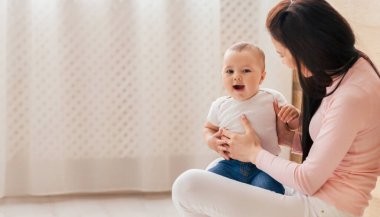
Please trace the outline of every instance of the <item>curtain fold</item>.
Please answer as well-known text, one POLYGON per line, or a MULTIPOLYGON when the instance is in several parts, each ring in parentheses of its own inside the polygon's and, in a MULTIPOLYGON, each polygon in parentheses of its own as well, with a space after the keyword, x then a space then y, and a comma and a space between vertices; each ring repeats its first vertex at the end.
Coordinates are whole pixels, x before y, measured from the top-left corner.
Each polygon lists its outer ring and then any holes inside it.
POLYGON ((152 1, 146 0, 124 1, 16 1, 2 1, 1 23, 2 33, 1 79, 2 83, 1 110, 2 120, 0 183, 1 195, 34 195, 85 192, 136 190, 141 191, 156 191, 169 190, 173 180, 184 168, 205 166, 213 157, 203 144, 201 136, 202 123, 210 101, 221 93, 216 77, 219 64, 219 1, 152 1))
POLYGON ((227 46, 240 40, 252 41, 259 44, 263 25, 258 23, 257 11, 263 12, 258 1, 196 0, 100 0, 92 1, 82 0, 56 1, 9 0, 0 3, 0 196, 61 194, 68 193, 117 191, 166 191, 171 189, 172 182, 183 171, 190 168, 203 168, 216 157, 203 142, 202 129, 211 102, 223 93, 220 72, 222 53, 227 46), (246 9, 247 13, 235 12, 246 9))
POLYGON ((5 180, 6 158, 6 145, 5 147, 6 141, 6 112, 5 108, 6 94, 6 75, 5 77, 6 61, 5 55, 6 51, 6 40, 5 36, 6 36, 5 28, 6 22, 6 1, 0 1, 0 19, 0 35, 0 198, 4 196, 5 186, 5 180))

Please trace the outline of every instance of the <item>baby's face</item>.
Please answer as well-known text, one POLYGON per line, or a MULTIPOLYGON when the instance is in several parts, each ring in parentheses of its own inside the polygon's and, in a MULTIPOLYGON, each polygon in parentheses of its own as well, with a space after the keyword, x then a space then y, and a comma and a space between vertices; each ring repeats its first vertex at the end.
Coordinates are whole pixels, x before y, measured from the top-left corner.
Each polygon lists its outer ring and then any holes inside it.
POLYGON ((265 77, 264 62, 263 58, 253 52, 249 50, 243 50, 241 51, 227 51, 224 57, 224 61, 222 73, 224 85, 229 95, 235 99, 242 101, 250 98, 256 94, 259 90, 259 86, 262 82, 265 77))

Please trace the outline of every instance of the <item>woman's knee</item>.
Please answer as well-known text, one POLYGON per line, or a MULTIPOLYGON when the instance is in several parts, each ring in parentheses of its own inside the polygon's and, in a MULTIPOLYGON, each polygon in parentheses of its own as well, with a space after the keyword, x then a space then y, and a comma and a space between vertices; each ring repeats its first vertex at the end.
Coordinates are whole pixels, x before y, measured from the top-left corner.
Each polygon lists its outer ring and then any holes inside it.
POLYGON ((191 169, 186 171, 179 176, 177 178, 173 184, 172 189, 172 196, 173 200, 177 200, 182 201, 183 199, 187 199, 191 198, 192 194, 196 193, 198 191, 203 178, 202 178, 207 172, 207 171, 196 169, 191 169))

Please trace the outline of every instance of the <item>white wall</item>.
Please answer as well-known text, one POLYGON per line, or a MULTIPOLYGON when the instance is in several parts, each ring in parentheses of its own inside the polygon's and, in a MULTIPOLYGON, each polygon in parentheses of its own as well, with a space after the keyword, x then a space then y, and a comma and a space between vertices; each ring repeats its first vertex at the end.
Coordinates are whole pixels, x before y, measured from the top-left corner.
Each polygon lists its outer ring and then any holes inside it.
POLYGON ((261 1, 262 12, 259 16, 259 23, 262 24, 258 27, 260 28, 258 40, 258 44, 263 50, 266 56, 266 64, 267 76, 264 81, 262 86, 275 89, 281 92, 286 98, 290 103, 292 98, 292 73, 290 69, 281 62, 281 59, 277 53, 271 41, 269 33, 266 29, 265 23, 267 14, 273 6, 279 2, 276 0, 261 1))
POLYGON ((349 0, 329 0, 328 2, 332 5, 348 20, 352 27, 355 33, 357 41, 357 47, 367 53, 379 68, 380 64, 380 12, 380 1, 376 0, 363 0, 359 1, 349 0))

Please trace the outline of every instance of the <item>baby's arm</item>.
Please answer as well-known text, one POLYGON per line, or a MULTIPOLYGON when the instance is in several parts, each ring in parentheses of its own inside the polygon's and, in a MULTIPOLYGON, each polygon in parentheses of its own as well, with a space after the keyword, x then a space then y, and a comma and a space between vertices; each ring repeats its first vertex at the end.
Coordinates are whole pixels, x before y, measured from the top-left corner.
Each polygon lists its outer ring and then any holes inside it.
POLYGON ((277 115, 280 120, 284 123, 288 130, 293 131, 297 131, 299 127, 299 123, 300 111, 294 106, 290 104, 287 104, 279 108, 279 111, 277 115))
POLYGON ((276 115, 276 124, 278 139, 279 144, 288 146, 292 147, 293 143, 294 135, 294 130, 290 130, 293 129, 298 129, 299 113, 297 118, 290 120, 289 119, 290 125, 286 122, 287 118, 284 114, 287 109, 284 109, 288 106, 287 105, 283 106, 280 107, 277 100, 274 100, 273 104, 276 115), (295 128, 290 128, 293 127, 295 128))
POLYGON ((208 122, 206 122, 203 132, 203 135, 208 147, 216 152, 225 159, 228 160, 229 160, 228 152, 225 152, 225 146, 227 146, 227 145, 226 143, 225 145, 221 139, 221 129, 218 127, 208 122))
POLYGON ((299 127, 299 123, 300 113, 299 109, 292 105, 285 102, 280 107, 278 99, 275 98, 273 104, 276 115, 277 115, 277 119, 284 123, 287 130, 292 131, 297 131, 299 127))

